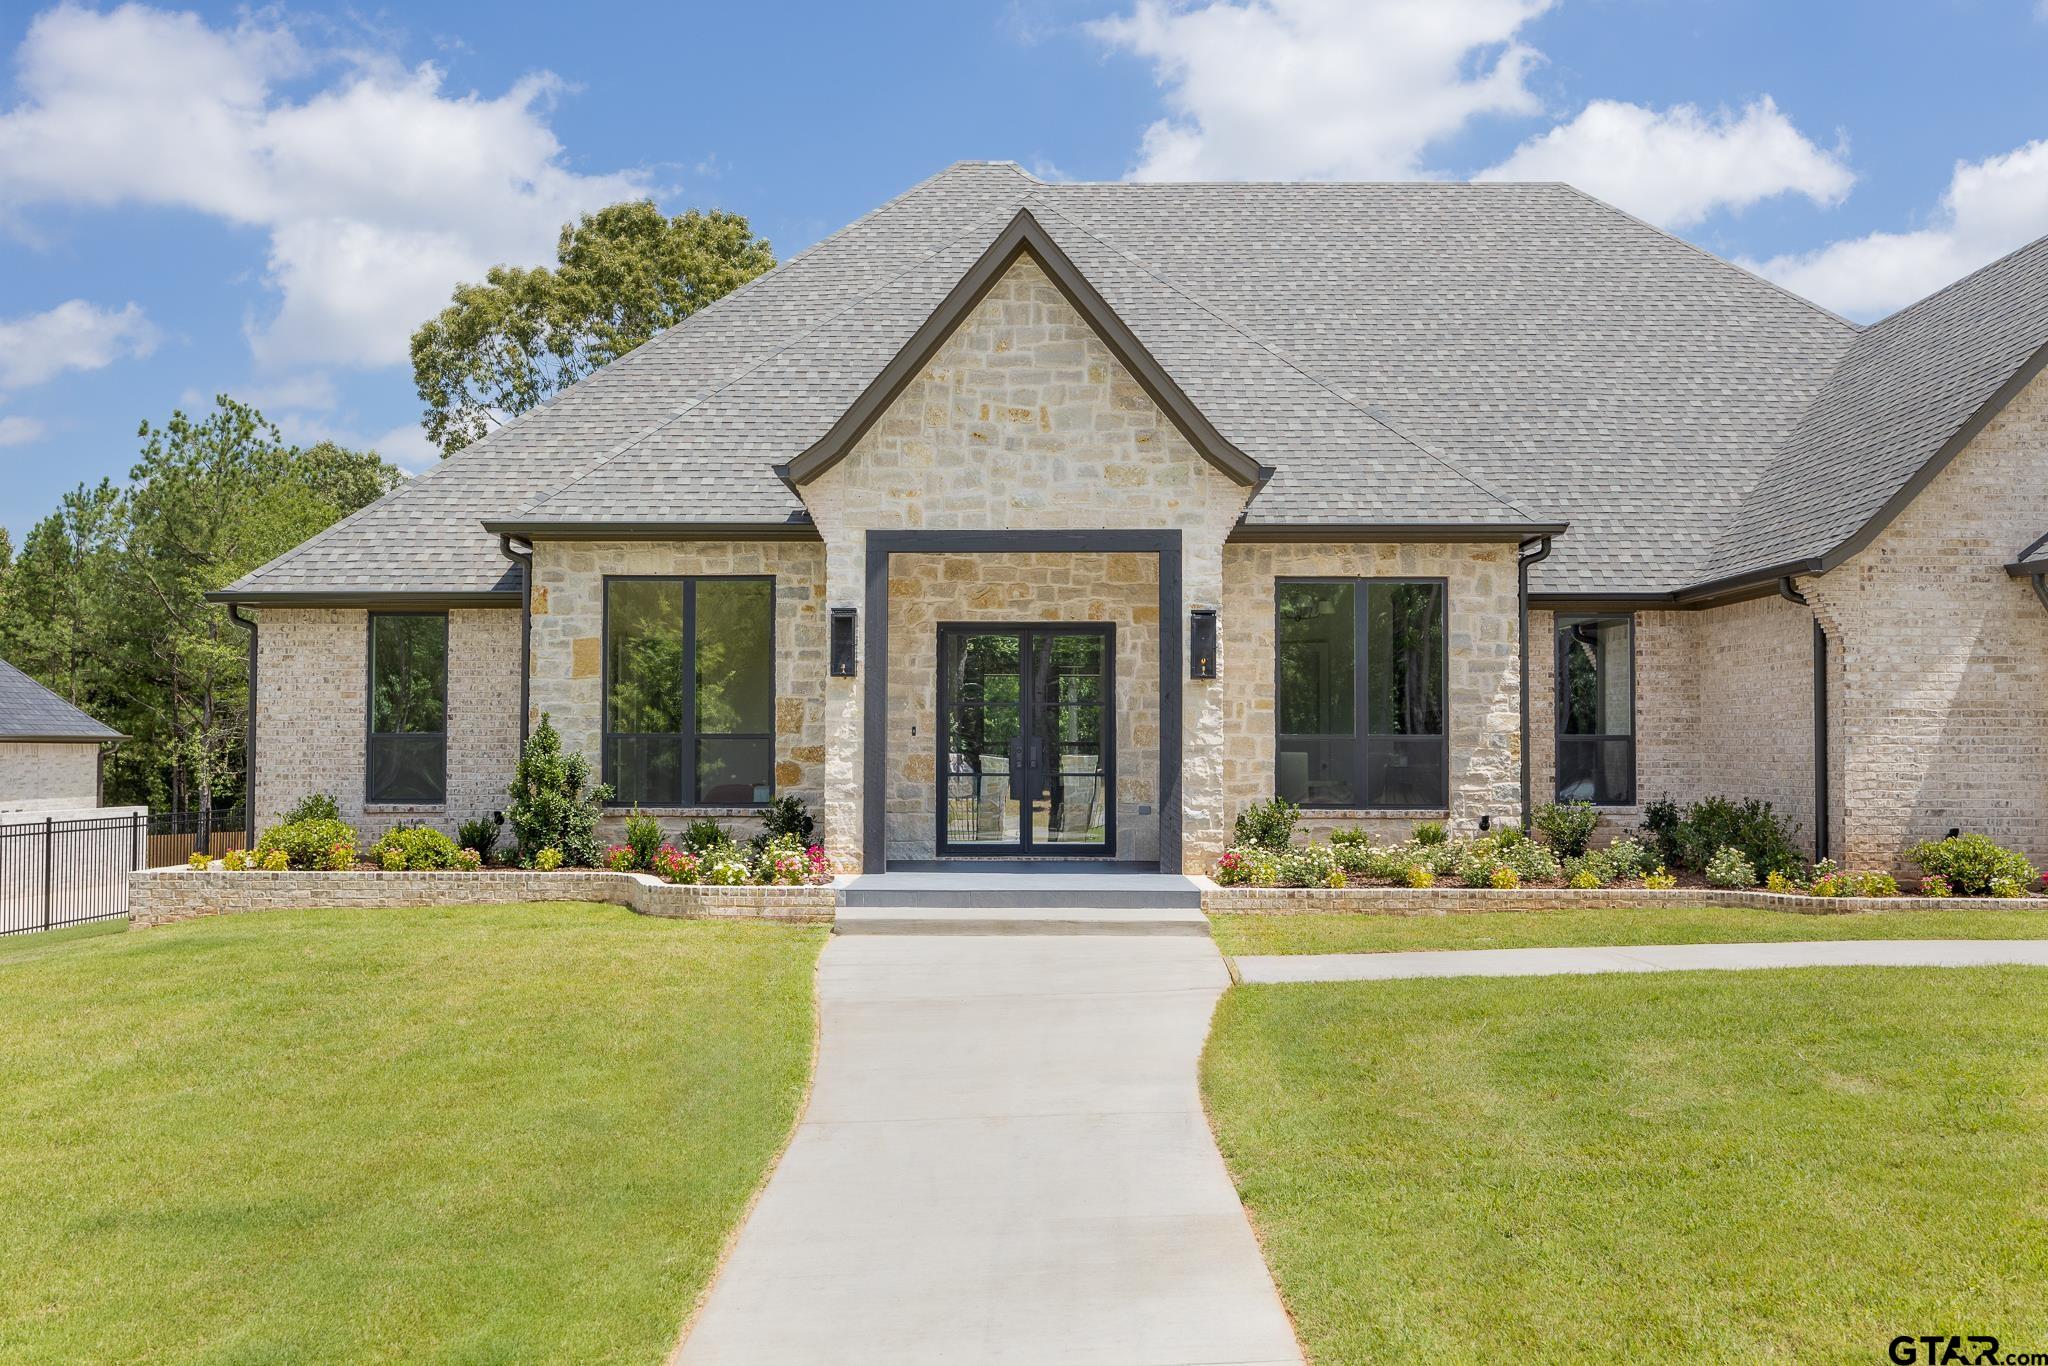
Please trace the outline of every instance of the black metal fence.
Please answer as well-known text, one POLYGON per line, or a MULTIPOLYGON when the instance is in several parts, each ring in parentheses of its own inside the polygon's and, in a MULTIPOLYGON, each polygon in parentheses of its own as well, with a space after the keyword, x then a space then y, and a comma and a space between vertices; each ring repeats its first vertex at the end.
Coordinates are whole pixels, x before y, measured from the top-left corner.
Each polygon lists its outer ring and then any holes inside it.
POLYGON ((150 814, 144 865, 151 868, 185 865, 190 855, 201 848, 216 858, 231 850, 245 848, 247 843, 244 812, 239 808, 231 809, 214 808, 210 813, 211 821, 202 822, 198 811, 159 812, 150 814), (202 845, 202 830, 206 836, 202 845))
POLYGON ((139 811, 130 815, 74 819, 17 820, 0 826, 0 936, 127 916, 127 875, 145 864, 147 823, 139 811))

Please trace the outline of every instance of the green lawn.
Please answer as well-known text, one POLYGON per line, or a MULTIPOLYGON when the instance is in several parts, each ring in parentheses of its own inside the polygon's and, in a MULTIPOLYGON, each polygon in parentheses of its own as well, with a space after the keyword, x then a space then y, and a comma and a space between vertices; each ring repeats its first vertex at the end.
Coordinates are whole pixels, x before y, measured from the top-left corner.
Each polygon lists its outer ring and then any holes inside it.
POLYGON ((287 1361, 405 1357, 487 1361, 660 1359, 710 1275, 727 1234, 792 1125, 807 1079, 813 1034, 812 979, 822 928, 646 919, 609 905, 254 913, 143 931, 8 943, 0 971, 0 1359, 287 1361))
POLYGON ((1322 1363, 1383 1359, 1882 1359, 1898 1333, 1995 1333, 2008 1351, 2048 1345, 2048 969, 1846 969, 1234 987, 1222 1002, 1204 1060, 1203 1084, 1217 1134, 1311 1356, 1322 1363))
POLYGON ((1888 911, 1819 915, 1730 907, 1673 909, 1580 909, 1526 912, 1481 912, 1433 916, 1347 915, 1216 915, 1209 918, 1219 947, 1229 956, 1422 950, 1868 939, 2048 939, 2048 909, 1933 911, 1888 911))

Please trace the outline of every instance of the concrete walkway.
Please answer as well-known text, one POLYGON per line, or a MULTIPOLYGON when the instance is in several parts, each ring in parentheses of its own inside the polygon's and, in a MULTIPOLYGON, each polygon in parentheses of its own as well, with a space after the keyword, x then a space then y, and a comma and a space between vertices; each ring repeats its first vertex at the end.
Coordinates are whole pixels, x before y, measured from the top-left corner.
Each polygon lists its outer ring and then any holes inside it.
POLYGON ((1246 956, 1234 960, 1241 980, 1248 983, 1270 983, 1485 976, 1495 977, 1714 969, 1730 970, 1822 966, 1976 966, 2006 964, 2048 965, 2048 940, 1874 940, 1653 946, 1431 951, 1347 954, 1246 956))
POLYGON ((1196 1067, 1213 1008, 1229 980, 1219 953, 1207 938, 1115 935, 980 937, 900 935, 835 936, 820 964, 821 1055, 807 1112, 676 1359, 689 1363, 1296 1363, 1298 1346, 1200 1109, 1196 1067))

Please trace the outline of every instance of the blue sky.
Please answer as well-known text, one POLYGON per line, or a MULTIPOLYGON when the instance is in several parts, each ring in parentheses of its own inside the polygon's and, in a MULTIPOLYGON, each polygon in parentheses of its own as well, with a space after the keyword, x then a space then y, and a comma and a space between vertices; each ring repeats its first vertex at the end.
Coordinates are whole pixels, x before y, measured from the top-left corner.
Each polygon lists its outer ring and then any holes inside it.
POLYGON ((1189 5, 1137 0, 1013 0, 1009 3, 710 5, 410 4, 401 8, 46 6, 10 2, 0 17, 0 520, 18 537, 77 481, 126 474, 138 424, 227 391, 256 402, 297 438, 372 444, 415 469, 428 460, 404 349, 409 330, 491 262, 544 263, 564 217, 630 194, 745 213, 785 257, 957 158, 1011 158, 1050 178, 1565 178, 1859 320, 1882 315, 2048 229, 2048 0, 1932 0, 1897 4, 1647 0, 1250 0, 1189 5))

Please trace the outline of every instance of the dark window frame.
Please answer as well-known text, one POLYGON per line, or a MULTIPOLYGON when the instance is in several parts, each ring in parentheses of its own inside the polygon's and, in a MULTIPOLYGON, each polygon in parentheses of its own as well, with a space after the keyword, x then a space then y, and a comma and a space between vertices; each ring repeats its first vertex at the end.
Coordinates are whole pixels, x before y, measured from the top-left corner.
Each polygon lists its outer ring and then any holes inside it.
MULTIPOLYGON (((1284 712, 1281 700, 1281 590, 1289 585, 1348 584, 1354 588, 1353 689, 1354 726, 1352 766, 1354 799, 1367 791, 1368 756, 1374 733, 1371 729, 1369 639, 1369 591, 1372 585, 1430 585, 1438 588, 1444 644, 1440 652, 1438 684, 1441 690, 1442 734, 1438 737, 1444 786, 1440 801, 1413 805, 1385 805, 1357 799, 1350 802, 1298 803, 1303 810, 1398 812, 1426 812, 1448 810, 1451 780, 1449 744, 1453 710, 1449 684, 1450 598, 1448 577, 1407 575, 1377 576, 1313 575, 1305 576, 1275 576, 1273 592, 1274 643, 1272 685, 1275 748, 1274 791, 1278 793, 1281 746, 1284 739, 1343 740, 1346 736, 1288 736, 1281 730, 1284 712)), ((1404 738, 1387 733, 1378 739, 1404 738)))
MULTIPOLYGON (((667 735, 611 731, 611 586, 615 583, 648 582, 682 584, 681 731, 676 734, 681 770, 677 809, 702 807, 698 785, 698 747, 703 739, 768 741, 771 750, 766 799, 758 802, 715 804, 719 808, 764 809, 775 798, 776 735, 774 725, 779 693, 778 655, 779 596, 775 574, 703 574, 697 575, 621 574, 602 576, 602 619, 600 643, 600 781, 616 789, 612 767, 612 741, 617 738, 663 738, 667 735), (696 686, 696 585, 703 582, 748 582, 768 584, 770 590, 769 649, 770 730, 764 732, 702 733, 697 729, 696 686)), ((628 809, 646 804, 615 797, 605 804, 611 809, 628 809)), ((672 809, 666 804, 656 804, 652 809, 672 809)))
POLYGON ((444 808, 448 803, 448 740, 450 725, 448 689, 451 668, 449 611, 371 610, 366 615, 365 660, 365 703, 364 806, 369 807, 413 808, 444 808), (378 740, 436 734, 432 732, 379 732, 375 730, 377 641, 377 622, 397 618, 437 619, 441 625, 442 660, 440 686, 441 719, 439 760, 440 772, 440 796, 433 800, 395 798, 371 792, 371 783, 375 768, 375 754, 378 740))
POLYGON ((1628 747, 1628 782, 1625 800, 1592 803, 1603 809, 1626 809, 1638 805, 1638 666, 1636 613, 1554 613, 1552 628, 1554 669, 1553 680, 1553 800, 1565 801, 1563 750, 1568 743, 1593 746, 1625 740, 1628 747), (1568 701, 1566 631, 1567 626, 1625 623, 1629 672, 1628 731, 1624 734, 1566 734, 1565 724, 1568 701))

